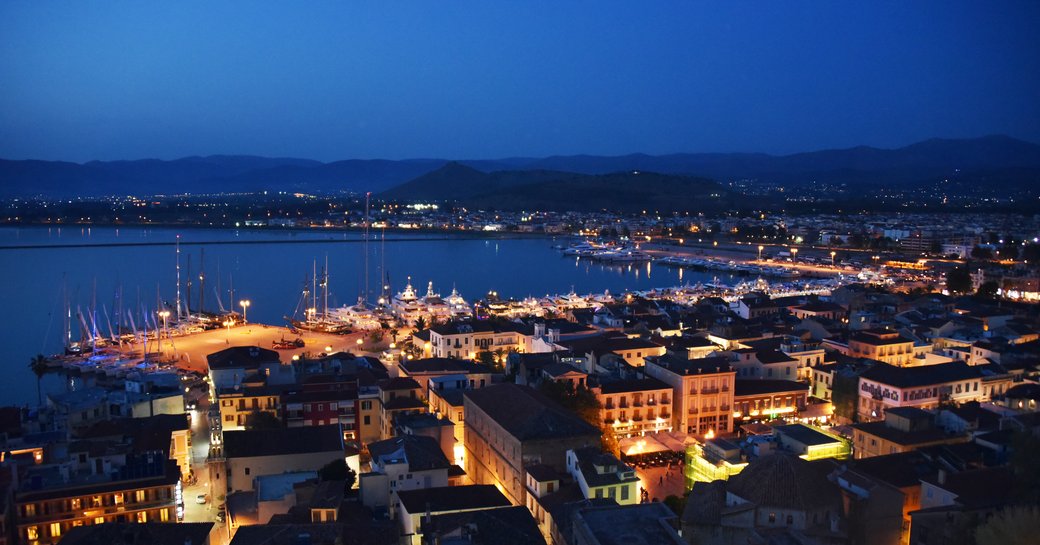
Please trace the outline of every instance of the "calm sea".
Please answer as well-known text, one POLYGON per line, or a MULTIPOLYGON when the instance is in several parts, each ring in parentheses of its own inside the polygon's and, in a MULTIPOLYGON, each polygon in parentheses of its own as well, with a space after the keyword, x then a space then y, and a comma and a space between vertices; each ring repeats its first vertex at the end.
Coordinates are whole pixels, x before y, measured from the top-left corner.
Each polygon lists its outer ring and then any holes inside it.
MULTIPOLYGON (((320 271, 327 257, 330 274, 330 305, 352 304, 365 287, 365 246, 362 233, 271 230, 238 230, 143 228, 28 227, 0 229, 0 266, 4 272, 0 290, 0 325, 6 380, 0 381, 0 406, 36 402, 35 378, 27 368, 28 360, 37 353, 60 353, 63 328, 61 313, 65 291, 73 308, 88 309, 95 300, 101 330, 106 310, 112 322, 121 292, 123 309, 135 309, 135 320, 142 306, 155 310, 157 297, 172 303, 175 297, 175 239, 180 234, 182 282, 187 279, 189 258, 194 285, 192 303, 197 308, 199 289, 197 278, 202 264, 206 276, 205 309, 218 310, 218 299, 227 308, 233 282, 236 301, 250 299, 249 319, 278 325, 296 309, 305 281, 309 285, 315 260, 320 271)), ((510 238, 372 233, 368 248, 368 286, 373 300, 378 296, 382 272, 388 273, 392 292, 401 291, 408 276, 421 294, 432 280, 435 290, 445 296, 455 287, 470 302, 494 290, 501 296, 519 298, 576 291, 582 293, 647 289, 711 280, 712 274, 684 271, 655 265, 610 265, 564 256, 551 246, 570 242, 570 238, 534 237, 510 238)), ((60 375, 52 374, 44 378, 44 391, 61 391, 69 386, 60 375)))

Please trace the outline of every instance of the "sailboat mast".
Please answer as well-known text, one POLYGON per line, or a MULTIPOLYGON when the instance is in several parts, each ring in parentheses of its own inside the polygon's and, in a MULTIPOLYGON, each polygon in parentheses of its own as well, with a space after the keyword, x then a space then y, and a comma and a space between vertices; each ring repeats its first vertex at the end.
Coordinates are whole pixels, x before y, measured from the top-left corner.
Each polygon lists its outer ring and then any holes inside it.
POLYGON ((204 301, 205 285, 204 262, 204 248, 200 248, 200 269, 199 278, 200 282, 199 299, 199 306, 198 310, 200 314, 204 313, 204 301))
POLYGON ((369 296, 369 247, 370 211, 370 198, 371 192, 366 192, 365 213, 365 227, 364 234, 365 238, 364 247, 365 254, 364 265, 365 269, 364 274, 364 297, 366 304, 369 296))
POLYGON ((191 268, 191 255, 188 253, 186 265, 186 286, 185 309, 185 315, 190 319, 191 316, 190 309, 192 281, 191 268))
POLYGON ((312 298, 312 304, 311 308, 316 314, 317 310, 317 286, 316 263, 316 259, 312 263, 312 288, 311 292, 312 298))
POLYGON ((176 237, 175 265, 176 273, 176 317, 178 321, 182 318, 181 309, 181 289, 180 266, 180 246, 179 244, 180 236, 179 233, 176 237))
POLYGON ((66 277, 64 272, 63 274, 63 305, 64 303, 63 314, 64 340, 65 348, 69 348, 71 345, 71 307, 69 302, 66 277))
POLYGON ((323 273, 323 280, 322 284, 324 301, 323 302, 323 318, 327 317, 328 313, 328 280, 329 276, 328 269, 328 256, 326 253, 325 260, 325 265, 323 273))

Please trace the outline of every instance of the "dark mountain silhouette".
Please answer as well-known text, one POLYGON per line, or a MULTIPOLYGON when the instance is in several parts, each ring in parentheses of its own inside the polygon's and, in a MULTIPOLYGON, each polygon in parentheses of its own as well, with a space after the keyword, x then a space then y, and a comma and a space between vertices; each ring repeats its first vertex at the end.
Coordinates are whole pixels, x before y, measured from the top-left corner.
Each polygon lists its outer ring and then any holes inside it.
POLYGON ((776 156, 752 153, 701 153, 652 156, 643 154, 607 157, 587 155, 489 160, 461 160, 450 170, 424 180, 416 179, 450 163, 446 159, 384 160, 349 160, 326 163, 301 159, 242 156, 188 157, 172 161, 148 160, 77 163, 54 161, 24 161, 0 160, 0 197, 40 195, 47 196, 92 196, 122 194, 204 193, 270 190, 321 192, 371 192, 399 199, 459 199, 477 195, 473 185, 485 185, 493 190, 561 179, 561 173, 600 175, 634 170, 709 178, 722 182, 743 179, 774 183, 795 184, 812 181, 854 184, 888 183, 913 184, 958 175, 963 179, 969 174, 981 183, 1040 184, 1040 146, 1005 136, 990 136, 973 139, 932 139, 892 150, 864 146, 776 156), (463 166, 492 176, 483 178, 457 168, 463 166))

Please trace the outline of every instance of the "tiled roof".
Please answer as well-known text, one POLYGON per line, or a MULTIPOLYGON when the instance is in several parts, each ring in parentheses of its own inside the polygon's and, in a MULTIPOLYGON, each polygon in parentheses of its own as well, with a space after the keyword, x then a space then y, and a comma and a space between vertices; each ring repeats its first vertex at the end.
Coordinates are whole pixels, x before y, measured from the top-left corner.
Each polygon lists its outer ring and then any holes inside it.
POLYGON ((214 522, 166 523, 143 523, 109 522, 105 524, 71 527, 60 541, 64 545, 108 545, 120 543, 134 544, 139 543, 147 543, 151 545, 184 545, 188 543, 203 543, 207 541, 214 522))
POLYGON ((210 369, 242 368, 255 368, 264 363, 276 363, 280 361, 279 355, 276 351, 254 346, 235 346, 207 355, 207 362, 210 369))
POLYGON ((781 454, 773 454, 754 459, 744 470, 729 479, 727 489, 732 493, 763 508, 769 507, 799 511, 815 511, 821 509, 840 509, 842 500, 838 490, 825 476, 813 470, 808 462, 796 456, 781 454))
POLYGON ((550 400, 530 387, 513 384, 501 384, 479 389, 466 391, 464 395, 467 400, 485 413, 512 435, 520 440, 557 438, 581 436, 599 436, 600 431, 550 400))
POLYGON ((734 381, 734 396, 738 397, 742 396, 761 395, 790 392, 803 393, 807 393, 809 389, 808 384, 794 381, 769 379, 738 379, 734 381))
POLYGON ((610 394, 640 392, 670 389, 671 387, 659 380, 652 378, 642 378, 638 379, 630 379, 605 382, 601 384, 601 392, 604 394, 610 394))

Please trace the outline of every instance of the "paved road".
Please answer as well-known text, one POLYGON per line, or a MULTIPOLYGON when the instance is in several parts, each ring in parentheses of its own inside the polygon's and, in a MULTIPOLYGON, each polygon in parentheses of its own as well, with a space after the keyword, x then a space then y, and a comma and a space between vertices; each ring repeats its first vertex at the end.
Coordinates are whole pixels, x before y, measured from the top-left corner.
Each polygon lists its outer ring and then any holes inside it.
MULTIPOLYGON (((284 327, 255 324, 246 324, 233 327, 229 329, 225 328, 163 340, 162 347, 163 354, 176 359, 178 366, 204 373, 208 371, 206 363, 206 356, 231 346, 248 346, 253 345, 271 349, 273 342, 284 338, 288 340, 298 337, 284 327)), ((304 341, 305 347, 288 350, 277 350, 283 362, 289 362, 294 354, 316 354, 330 347, 334 351, 359 352, 356 340, 365 334, 361 332, 345 335, 334 335, 302 331, 300 336, 304 341)), ((363 348, 371 348, 366 343, 363 348)))

